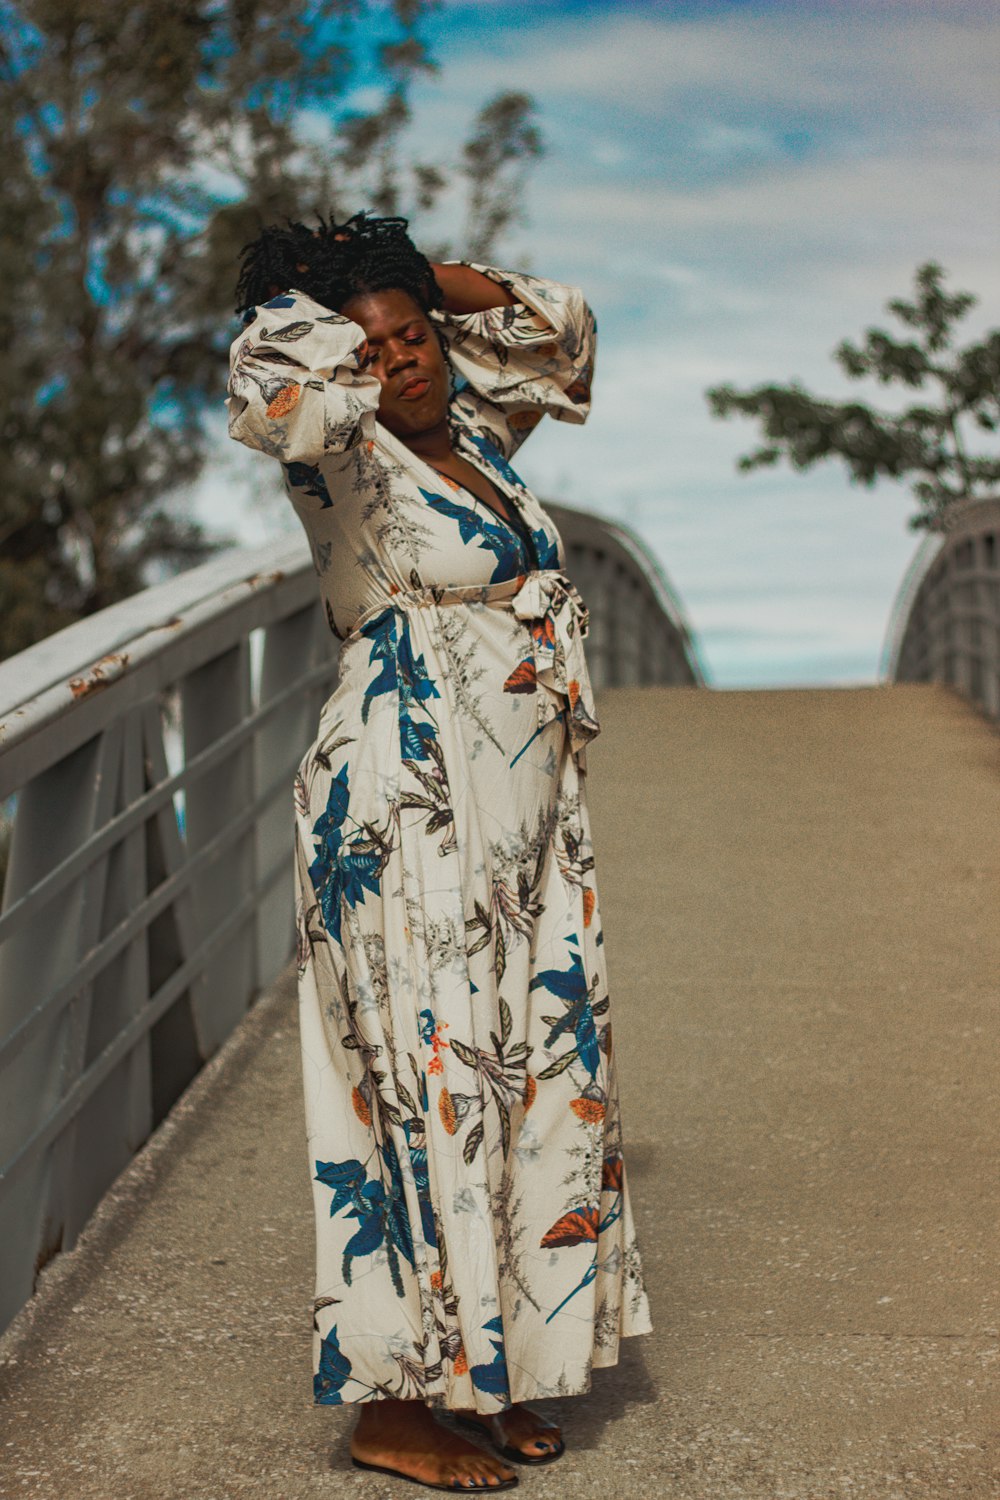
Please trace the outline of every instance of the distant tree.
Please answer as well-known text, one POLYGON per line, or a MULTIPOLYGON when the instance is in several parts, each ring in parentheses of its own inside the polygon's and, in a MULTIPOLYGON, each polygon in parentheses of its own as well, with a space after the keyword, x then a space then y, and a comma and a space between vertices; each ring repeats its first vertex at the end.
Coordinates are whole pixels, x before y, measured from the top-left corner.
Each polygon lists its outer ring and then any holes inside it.
MULTIPOLYGON (((268 221, 320 211, 346 215, 361 206, 420 216, 469 165, 458 140, 450 159, 431 163, 407 158, 404 138, 413 80, 434 67, 417 32, 435 0, 400 0, 372 7, 356 0, 53 0, 0 0, 0 121, 6 152, 0 187, 1 362, 0 367, 0 656, 5 656, 144 587, 153 568, 179 571, 229 542, 180 512, 176 491, 198 475, 221 403, 229 342, 235 333, 232 301, 239 250, 268 221), (368 111, 348 110, 355 85, 378 95, 368 111)), ((472 198, 497 205, 488 218, 494 236, 511 215, 502 211, 518 165, 538 150, 527 99, 505 95, 486 104, 471 129, 470 149, 494 115, 507 135, 498 157, 483 159, 472 198)), ((483 232, 476 249, 488 250, 491 233, 483 232)))
POLYGON ((542 149, 540 133, 531 120, 532 102, 526 94, 511 93, 499 96, 484 107, 479 116, 472 134, 464 146, 462 170, 470 185, 469 208, 465 245, 470 259, 484 260, 497 239, 516 215, 525 174, 532 158, 537 157, 542 149))
POLYGON ((892 300, 885 305, 913 336, 869 328, 860 346, 844 340, 834 355, 850 379, 872 377, 883 385, 896 384, 922 391, 930 387, 930 398, 891 412, 858 402, 840 402, 815 397, 798 384, 760 386, 741 392, 727 384, 709 389, 705 395, 715 416, 752 416, 760 422, 764 445, 739 460, 738 467, 745 472, 785 460, 802 471, 825 459, 838 457, 846 466, 852 480, 872 487, 881 478, 908 479, 921 509, 908 520, 911 529, 947 530, 949 509, 959 502, 995 495, 1000 477, 1000 451, 973 451, 969 441, 974 432, 996 433, 1000 424, 1000 329, 963 348, 956 347, 953 330, 978 300, 971 293, 946 293, 941 265, 929 261, 916 269, 914 300, 892 300))

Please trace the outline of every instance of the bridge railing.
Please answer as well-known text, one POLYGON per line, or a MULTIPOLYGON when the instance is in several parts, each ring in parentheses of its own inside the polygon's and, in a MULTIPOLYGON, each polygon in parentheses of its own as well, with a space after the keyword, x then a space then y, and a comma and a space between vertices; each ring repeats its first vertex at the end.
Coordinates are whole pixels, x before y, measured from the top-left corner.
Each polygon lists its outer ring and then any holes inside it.
MULTIPOLYGON (((292 779, 337 679, 337 643, 326 624, 304 535, 256 549, 233 551, 62 631, 0 665, 0 804, 8 809, 9 846, 0 927, 0 1330, 30 1295, 40 1266, 70 1246, 104 1192, 195 1074, 294 953, 292 779)), ((624 528, 559 507, 551 507, 568 549, 570 571, 592 610, 587 646, 595 684, 705 681, 679 606, 662 572, 624 528)))
POLYGON ((881 675, 885 681, 943 682, 951 685, 993 718, 1000 720, 1000 498, 965 504, 952 513, 949 530, 924 537, 894 603, 884 648, 881 675))

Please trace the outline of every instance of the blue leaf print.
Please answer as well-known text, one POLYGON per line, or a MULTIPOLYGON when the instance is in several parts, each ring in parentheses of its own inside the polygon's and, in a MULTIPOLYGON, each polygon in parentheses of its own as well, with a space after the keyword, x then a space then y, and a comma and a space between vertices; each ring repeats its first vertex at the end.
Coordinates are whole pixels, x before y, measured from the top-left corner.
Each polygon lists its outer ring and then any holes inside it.
POLYGON ((580 1060, 587 1069, 592 1079, 596 1077, 600 1061, 600 1055, 594 1017, 588 1003, 576 1023, 575 1034, 580 1060))
POLYGON ((365 890, 379 894, 379 856, 377 851, 357 850, 343 841, 341 826, 347 817, 349 800, 348 769, 346 764, 331 782, 326 809, 313 827, 313 837, 317 841, 316 856, 309 868, 310 877, 320 903, 326 925, 339 941, 341 937, 341 899, 345 898, 353 908, 363 901, 365 890))
POLYGON ((499 1333, 499 1338, 490 1340, 491 1345, 496 1352, 493 1362, 479 1364, 471 1366, 469 1372, 475 1386, 482 1390, 502 1397, 509 1402, 510 1398, 508 1375, 504 1351, 502 1318, 498 1315, 483 1325, 484 1331, 499 1333))
POLYGON ((538 560, 538 568, 543 569, 557 569, 559 565, 558 547, 555 541, 549 537, 548 533, 542 529, 534 529, 531 533, 538 560))
POLYGON ((368 664, 380 661, 382 665, 379 675, 367 684, 361 710, 363 723, 367 723, 371 701, 377 696, 397 690, 395 614, 390 607, 361 628, 361 633, 373 641, 368 664))
POLYGON ((328 796, 326 810, 317 822, 314 832, 324 834, 331 828, 339 828, 343 823, 348 813, 349 799, 348 768, 346 763, 332 780, 328 796))
POLYGON ((333 503, 324 478, 319 466, 306 464, 302 462, 283 462, 283 467, 287 476, 289 484, 295 488, 302 489, 307 495, 321 499, 323 508, 330 508, 333 503))
POLYGON ((380 1149, 384 1161, 390 1173, 391 1190, 387 1205, 387 1229, 394 1243, 410 1264, 414 1266, 414 1255, 411 1229, 406 1208, 401 1170, 395 1148, 391 1141, 387 1141, 380 1149))
POLYGON ((481 435, 467 430, 466 435, 487 462, 510 484, 519 488, 524 488, 523 483, 509 463, 495 446, 487 439, 481 435))
POLYGON ((473 509, 435 493, 424 490, 421 486, 421 493, 432 509, 457 522, 459 526, 461 541, 467 543, 482 535, 484 528, 483 518, 473 509))
POLYGON ((314 1377, 314 1401, 322 1404, 341 1405, 342 1401, 340 1391, 351 1375, 351 1362, 340 1348, 336 1325, 322 1341, 318 1370, 314 1377))
MULTIPOLYGON (((542 986, 558 997, 567 1008, 564 1014, 554 1021, 549 1017, 544 1018, 552 1023, 545 1044, 550 1049, 560 1036, 573 1031, 576 1045, 571 1053, 562 1057, 552 1068, 553 1073, 559 1071, 574 1057, 578 1057, 590 1074, 591 1079, 595 1079, 600 1063, 600 1051, 588 988, 580 954, 573 952, 569 970, 563 971, 552 969, 541 971, 529 982, 529 990, 542 986)), ((539 1076, 544 1078, 549 1070, 544 1070, 539 1076)))
POLYGON ((497 1358, 492 1362, 471 1366, 469 1372, 475 1386, 484 1391, 509 1399, 509 1387, 506 1365, 502 1358, 497 1358))
POLYGON ((426 760, 430 758, 426 745, 426 741, 436 739, 435 727, 426 722, 415 723, 407 713, 401 713, 399 719, 401 759, 426 760))
POLYGON ((365 1169, 359 1161, 353 1159, 342 1163, 325 1163, 317 1160, 315 1179, 334 1189, 334 1195, 330 1209, 331 1217, 351 1202, 366 1179, 365 1169))
POLYGON ((534 989, 542 985, 563 1000, 571 1001, 587 997, 587 985, 580 954, 574 952, 571 956, 571 967, 567 972, 551 969, 541 971, 530 980, 529 989, 534 989))
POLYGON ((400 682, 401 696, 405 702, 423 701, 430 697, 440 697, 439 690, 428 672, 423 654, 414 659, 408 621, 404 619, 396 653, 400 682))
POLYGON ((491 551, 498 559, 489 582, 501 582, 517 576, 526 566, 522 542, 511 528, 501 523, 487 521, 471 508, 422 489, 422 494, 432 508, 458 522, 462 540, 467 543, 478 537, 480 548, 491 551))
MULTIPOLYGON (((436 1249, 437 1246, 436 1229, 430 1195, 429 1172, 426 1146, 409 1146, 409 1154, 419 1201, 422 1231, 425 1242, 436 1249)), ((409 1142, 411 1122, 407 1121, 404 1128, 409 1142)))
POLYGON ((279 295, 262 304, 266 309, 278 309, 290 307, 295 305, 295 299, 291 296, 283 295, 279 295))
POLYGON ((383 1242, 383 1228, 378 1218, 373 1215, 362 1221, 361 1226, 348 1242, 344 1249, 345 1260, 374 1252, 383 1242))

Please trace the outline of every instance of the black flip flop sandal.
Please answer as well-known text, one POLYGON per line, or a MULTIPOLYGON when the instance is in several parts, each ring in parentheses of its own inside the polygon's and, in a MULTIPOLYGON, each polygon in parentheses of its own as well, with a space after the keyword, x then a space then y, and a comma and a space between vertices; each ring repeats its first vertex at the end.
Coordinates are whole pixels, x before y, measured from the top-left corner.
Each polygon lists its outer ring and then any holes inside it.
POLYGON ((352 1464, 360 1469, 382 1473, 430 1488, 449 1491, 451 1493, 478 1493, 491 1492, 516 1487, 519 1482, 518 1476, 514 1475, 510 1479, 502 1480, 495 1484, 476 1485, 464 1485, 456 1482, 444 1483, 421 1480, 400 1470, 387 1466, 369 1463, 352 1456, 352 1464))
POLYGON ((486 1436, 494 1450, 500 1455, 515 1463, 534 1465, 550 1463, 559 1458, 565 1451, 565 1444, 560 1438, 558 1447, 549 1453, 541 1454, 530 1454, 512 1445, 499 1443, 493 1436, 492 1425, 488 1427, 472 1418, 453 1412, 452 1414, 457 1422, 486 1436))

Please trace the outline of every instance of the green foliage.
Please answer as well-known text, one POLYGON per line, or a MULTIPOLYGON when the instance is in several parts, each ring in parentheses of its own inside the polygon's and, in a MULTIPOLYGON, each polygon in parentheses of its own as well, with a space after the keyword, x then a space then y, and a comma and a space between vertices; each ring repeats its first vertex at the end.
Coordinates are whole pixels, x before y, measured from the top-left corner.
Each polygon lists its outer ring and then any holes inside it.
POLYGON ((760 423, 764 444, 739 460, 739 469, 748 471, 784 460, 803 471, 826 458, 841 459, 853 481, 872 487, 881 477, 909 481, 920 508, 908 521, 912 529, 946 530, 949 508, 960 502, 995 495, 1000 477, 1000 451, 972 452, 968 443, 972 432, 995 434, 1000 426, 1000 330, 989 331, 981 340, 961 348, 955 344, 955 328, 978 300, 967 292, 950 294, 944 289, 942 267, 930 261, 916 270, 914 300, 892 299, 886 307, 904 327, 900 334, 869 328, 861 346, 844 340, 834 355, 847 376, 927 392, 926 398, 892 412, 861 402, 838 402, 815 397, 798 384, 765 385, 741 392, 726 384, 705 392, 714 416, 751 416, 760 423))
MULTIPOLYGON (((0 375, 0 657, 142 588, 153 573, 189 567, 229 541, 182 514, 176 492, 198 475, 224 395, 228 346, 236 330, 231 308, 240 249, 269 221, 321 211, 345 216, 361 207, 420 216, 469 165, 457 142, 454 161, 430 163, 404 159, 411 83, 434 67, 417 32, 435 0, 394 0, 392 6, 355 0, 91 0, 0 0, 0 122, 6 149, 0 188, 3 363, 0 375), (348 92, 361 83, 378 96, 368 112, 347 111, 348 92)), ((478 250, 509 220, 517 163, 538 151, 526 99, 504 95, 486 104, 471 130, 474 144, 496 110, 508 123, 508 153, 484 166, 475 201, 494 205, 478 250)))
POLYGON ((467 254, 470 259, 484 261, 496 239, 507 227, 515 212, 523 179, 531 159, 538 156, 542 149, 540 133, 531 120, 532 104, 528 96, 516 92, 500 96, 485 106, 478 117, 474 131, 464 148, 463 172, 470 184, 469 218, 466 233, 467 254))

